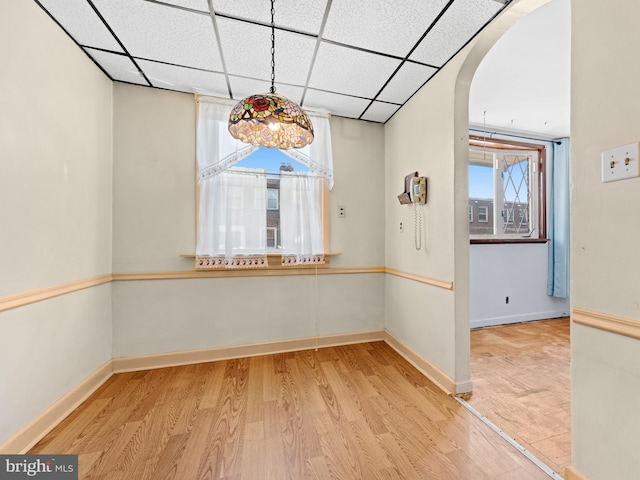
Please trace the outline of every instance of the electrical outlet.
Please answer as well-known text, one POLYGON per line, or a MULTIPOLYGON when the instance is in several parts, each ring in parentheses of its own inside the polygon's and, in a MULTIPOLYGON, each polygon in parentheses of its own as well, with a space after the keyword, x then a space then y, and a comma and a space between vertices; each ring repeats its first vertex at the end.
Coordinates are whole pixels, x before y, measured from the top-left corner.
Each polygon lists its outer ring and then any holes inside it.
POLYGON ((344 206, 338 206, 338 217, 340 218, 344 218, 346 214, 344 206))
POLYGON ((401 233, 404 232, 404 225, 402 221, 401 221, 399 225, 399 228, 401 233))

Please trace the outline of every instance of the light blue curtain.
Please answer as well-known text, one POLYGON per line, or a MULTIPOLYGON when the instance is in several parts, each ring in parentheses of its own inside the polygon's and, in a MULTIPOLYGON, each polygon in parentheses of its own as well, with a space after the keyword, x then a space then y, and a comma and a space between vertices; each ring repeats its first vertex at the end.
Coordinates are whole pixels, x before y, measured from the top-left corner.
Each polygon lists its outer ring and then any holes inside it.
POLYGON ((570 142, 568 138, 553 141, 553 157, 551 173, 551 199, 549 225, 549 249, 547 294, 559 298, 568 298, 570 290, 569 286, 570 272, 570 142))

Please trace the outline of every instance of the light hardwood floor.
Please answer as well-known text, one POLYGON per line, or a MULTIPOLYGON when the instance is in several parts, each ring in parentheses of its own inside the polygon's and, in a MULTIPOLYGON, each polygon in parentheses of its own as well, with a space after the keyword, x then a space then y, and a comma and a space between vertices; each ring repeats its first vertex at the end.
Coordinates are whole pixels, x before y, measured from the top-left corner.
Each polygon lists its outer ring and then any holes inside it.
POLYGON ((507 479, 512 480, 549 479, 545 474, 450 397, 446 395, 383 342, 362 344, 114 375, 98 391, 32 449, 30 453, 79 453, 80 478, 97 480, 288 479, 429 479, 448 480, 507 479))
POLYGON ((566 467, 571 464, 570 427, 570 318, 563 318, 471 330, 471 368, 474 391, 468 402, 475 408, 559 474, 563 475, 566 467))

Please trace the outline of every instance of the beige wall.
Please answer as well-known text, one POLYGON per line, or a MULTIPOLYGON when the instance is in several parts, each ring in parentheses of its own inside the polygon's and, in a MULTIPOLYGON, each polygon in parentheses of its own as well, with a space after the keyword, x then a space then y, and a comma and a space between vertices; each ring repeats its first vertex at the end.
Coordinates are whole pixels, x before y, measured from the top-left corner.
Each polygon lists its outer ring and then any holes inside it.
MULTIPOLYGON (((314 276, 119 282, 113 283, 113 352, 115 357, 270 341, 313 336, 384 329, 384 274, 314 276)), ((193 260, 178 257, 182 253, 195 253, 195 104, 193 95, 155 90, 131 85, 115 84, 114 89, 114 236, 113 271, 117 273, 192 270, 193 260)), ((332 266, 344 267, 384 266, 384 212, 381 192, 384 187, 384 138, 382 125, 333 117, 331 122, 334 157, 335 185, 331 193, 331 249, 342 254, 332 258, 332 266), (337 218, 337 205, 345 206, 346 217, 337 218)))
MULTIPOLYGON (((0 297, 110 273, 111 269, 111 247, 112 95, 111 82, 33 1, 17 0, 0 4, 0 297)), ((0 411, 0 444, 111 357, 111 285, 89 289, 0 313, 0 387, 2 407, 0 411)))
POLYGON ((113 284, 113 330, 114 334, 113 351, 114 358, 129 356, 248 344, 356 332, 384 329, 384 282, 383 273, 352 275, 338 275, 228 278, 117 282, 113 284))
MULTIPOLYGON (((455 87, 460 61, 454 59, 398 112, 386 126, 385 133, 386 167, 386 266, 406 272, 449 282, 455 281, 454 248, 454 156, 455 87), (414 205, 400 205, 396 197, 404 190, 404 176, 415 171, 428 178, 427 204, 423 207, 424 225, 421 251, 415 249, 415 238, 414 205), (404 232, 400 232, 399 223, 404 223, 404 232)), ((455 313, 454 304, 456 292, 416 283, 408 279, 389 277, 386 284, 386 328, 393 334, 455 380, 455 313)))
POLYGON ((119 83, 114 83, 114 134, 113 271, 118 273, 186 270, 193 269, 193 260, 179 258, 180 254, 194 253, 195 231, 195 107, 193 95, 165 91, 119 83))
POLYGON ((384 198, 384 125, 336 117, 332 117, 331 124, 335 184, 331 194, 330 220, 331 230, 331 250, 342 254, 332 259, 332 265, 342 267, 384 266, 385 221, 384 198), (344 206, 346 213, 344 218, 337 218, 338 205, 344 206))
POLYGON ((2 67, 0 71, 0 169, 0 203, 2 210, 0 237, 0 296, 12 294, 110 272, 111 230, 111 82, 34 2, 19 0, 11 2, 2 2, 0 37, 2 67))
MULTIPOLYGON (((640 15, 640 3, 634 0, 618 0, 614 2, 572 2, 572 106, 571 110, 572 170, 572 306, 621 316, 634 321, 640 321, 640 254, 637 250, 640 222, 637 207, 640 203, 640 178, 604 184, 600 180, 600 154, 604 150, 640 140, 640 97, 637 92, 640 66, 636 60, 640 35, 636 22, 640 15)), ((637 441, 640 437, 640 341, 584 326, 572 324, 572 433, 573 465, 591 480, 639 478, 640 466, 637 441)))

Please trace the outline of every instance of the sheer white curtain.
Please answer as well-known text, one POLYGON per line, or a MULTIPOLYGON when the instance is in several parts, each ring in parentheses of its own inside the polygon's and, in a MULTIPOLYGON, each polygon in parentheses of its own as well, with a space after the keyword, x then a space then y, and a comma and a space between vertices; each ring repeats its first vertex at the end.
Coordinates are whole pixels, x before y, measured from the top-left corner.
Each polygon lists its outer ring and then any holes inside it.
POLYGON ((309 145, 301 149, 293 149, 282 152, 310 168, 310 173, 281 173, 280 182, 281 206, 280 221, 282 252, 282 265, 293 266, 303 264, 324 264, 324 246, 321 210, 321 198, 323 178, 327 179, 329 190, 333 187, 333 160, 329 116, 325 114, 308 112, 314 128, 314 141, 309 145))
POLYGON ((228 114, 235 103, 202 97, 198 99, 197 150, 199 199, 198 208, 198 224, 195 269, 230 268, 254 268, 267 266, 266 247, 266 178, 264 170, 256 171, 231 171, 227 169, 255 151, 257 147, 250 146, 233 139, 227 129, 228 114))
POLYGON ((202 203, 199 213, 199 224, 197 254, 198 268, 251 268, 267 266, 266 251, 266 192, 267 182, 264 170, 237 169, 222 172, 201 185, 200 195, 209 200, 202 203))
POLYGON ((228 123, 229 113, 236 102, 198 96, 197 101, 198 112, 197 125, 197 150, 198 178, 199 184, 215 176, 256 151, 258 147, 242 143, 232 137, 228 131, 228 123))
POLYGON ((324 251, 321 212, 321 180, 317 175, 291 172, 282 172, 280 178, 280 223, 283 265, 315 264, 324 263, 324 251))
POLYGON ((333 165, 331 135, 330 128, 329 115, 320 113, 306 112, 311 120, 314 130, 314 140, 311 144, 299 149, 282 150, 283 153, 293 159, 308 166, 311 172, 328 179, 330 191, 333 187, 333 165))

